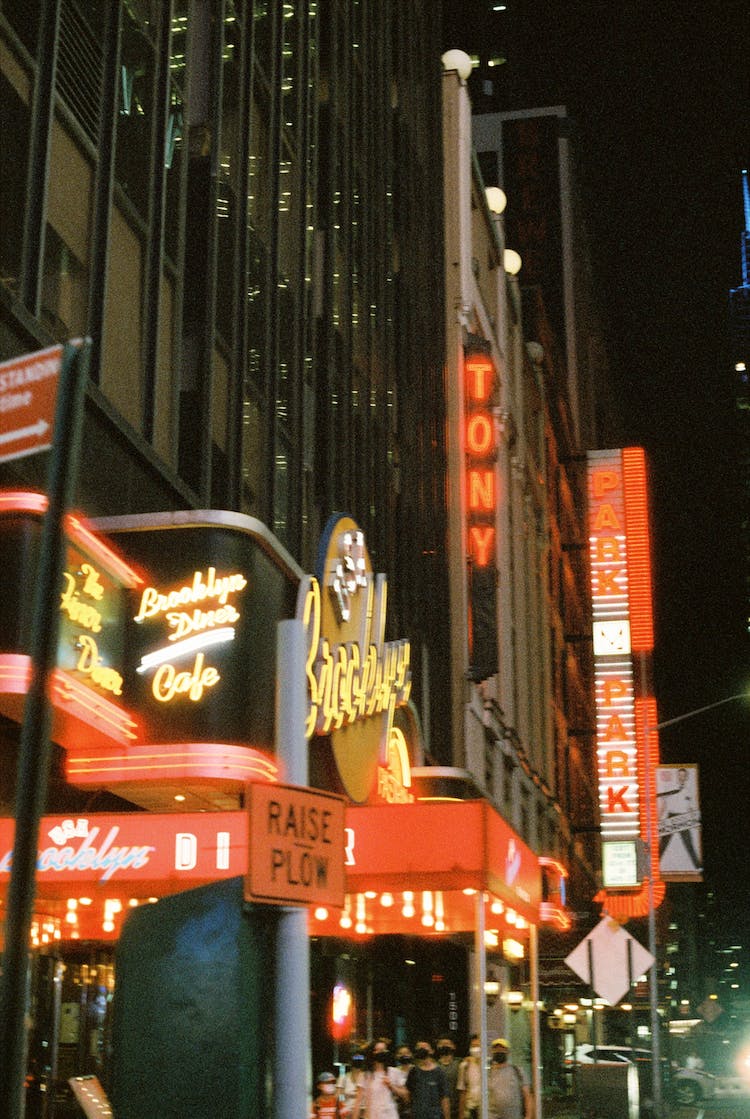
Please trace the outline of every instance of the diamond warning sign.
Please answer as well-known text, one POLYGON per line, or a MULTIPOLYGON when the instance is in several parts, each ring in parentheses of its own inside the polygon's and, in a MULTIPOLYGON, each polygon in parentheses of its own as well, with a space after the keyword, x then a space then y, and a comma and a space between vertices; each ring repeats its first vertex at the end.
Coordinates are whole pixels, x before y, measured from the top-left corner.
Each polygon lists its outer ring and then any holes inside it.
POLYGON ((0 364, 0 463, 48 449, 52 444, 55 403, 62 360, 63 347, 59 345, 16 358, 0 364))

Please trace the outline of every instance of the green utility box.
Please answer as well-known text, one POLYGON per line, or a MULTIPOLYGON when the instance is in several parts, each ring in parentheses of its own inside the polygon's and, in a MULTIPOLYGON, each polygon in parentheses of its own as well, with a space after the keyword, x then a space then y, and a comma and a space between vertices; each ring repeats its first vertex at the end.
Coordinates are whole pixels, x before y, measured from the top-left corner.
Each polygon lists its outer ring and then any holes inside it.
POLYGON ((272 1060, 269 1008, 273 1006, 273 916, 265 909, 244 904, 241 877, 175 895, 134 910, 124 926, 116 954, 116 983, 112 1042, 113 1050, 111 1099, 116 1119, 266 1119, 266 1074, 272 1060))

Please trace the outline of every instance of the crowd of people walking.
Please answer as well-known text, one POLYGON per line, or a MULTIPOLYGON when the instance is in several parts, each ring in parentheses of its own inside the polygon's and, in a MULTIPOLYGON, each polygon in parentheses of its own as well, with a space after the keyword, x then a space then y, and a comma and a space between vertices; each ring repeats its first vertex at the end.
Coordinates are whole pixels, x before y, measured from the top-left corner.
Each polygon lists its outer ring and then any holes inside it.
MULTIPOLYGON (((445 1035, 436 1039, 435 1046, 428 1039, 418 1039, 413 1048, 403 1044, 393 1052, 390 1039, 380 1038, 352 1054, 350 1066, 338 1077, 330 1070, 319 1073, 310 1119, 479 1119, 481 1112, 482 1072, 482 1053, 478 1035, 471 1035, 468 1054, 459 1059, 453 1039, 445 1035)), ((509 1043, 503 1037, 492 1041, 490 1062, 487 1069, 487 1119, 533 1119, 533 1101, 526 1072, 509 1060, 509 1043)))

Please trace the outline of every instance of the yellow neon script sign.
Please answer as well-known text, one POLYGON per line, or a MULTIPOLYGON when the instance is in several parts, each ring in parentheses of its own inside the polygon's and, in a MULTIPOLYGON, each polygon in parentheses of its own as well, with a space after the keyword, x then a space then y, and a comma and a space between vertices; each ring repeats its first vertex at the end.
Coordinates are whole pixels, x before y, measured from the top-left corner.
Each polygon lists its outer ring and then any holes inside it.
POLYGON ((138 623, 165 618, 169 631, 165 637, 170 644, 145 654, 137 671, 143 673, 155 668, 151 691, 155 699, 162 703, 168 703, 183 696, 196 703, 202 699, 206 690, 214 687, 222 677, 213 665, 206 663, 204 649, 233 640, 235 634, 234 625, 242 617, 229 597, 242 591, 248 584, 241 572, 218 576, 215 567, 209 567, 206 572, 196 571, 190 583, 164 592, 150 585, 142 591, 139 609, 134 620, 138 623), (178 669, 172 662, 195 653, 190 669, 178 669))
POLYGON ((87 632, 78 634, 74 646, 79 653, 74 668, 101 689, 117 696, 122 695, 123 678, 115 669, 106 664, 101 655, 96 639, 91 635, 102 633, 103 614, 99 608, 103 603, 105 592, 99 571, 90 563, 82 562, 75 575, 68 571, 63 572, 63 589, 60 601, 60 610, 73 623, 87 632))
MULTIPOLYGON (((384 713, 391 714, 396 707, 408 702, 411 686, 410 663, 410 644, 408 640, 389 642, 371 640, 372 610, 368 611, 368 624, 362 643, 356 641, 334 644, 321 635, 321 591, 317 579, 309 576, 302 616, 306 629, 308 647, 306 665, 310 702, 306 728, 307 736, 328 734, 358 720, 384 713)), ((385 598, 385 579, 378 581, 378 596, 385 598)), ((370 599, 374 597, 374 584, 369 582, 370 599)))
POLYGON ((320 581, 308 575, 300 585, 296 616, 304 623, 307 644, 306 667, 309 706, 306 727, 306 735, 329 735, 334 761, 345 792, 354 802, 364 802, 376 788, 378 764, 387 767, 387 753, 395 708, 408 703, 411 686, 409 641, 384 641, 387 594, 386 576, 373 574, 362 532, 350 517, 342 514, 333 520, 326 532, 327 541, 321 564, 320 581))

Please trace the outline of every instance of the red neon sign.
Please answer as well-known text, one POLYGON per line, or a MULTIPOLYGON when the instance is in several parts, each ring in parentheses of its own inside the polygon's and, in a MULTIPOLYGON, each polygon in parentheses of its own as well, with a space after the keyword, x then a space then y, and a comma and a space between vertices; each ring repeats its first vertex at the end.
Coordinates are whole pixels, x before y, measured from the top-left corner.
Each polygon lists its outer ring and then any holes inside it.
POLYGON ((490 356, 480 353, 469 353, 464 358, 466 481, 466 495, 468 519, 467 530, 468 549, 473 563, 478 567, 488 567, 493 561, 496 541, 495 516, 497 501, 496 478, 494 462, 496 450, 495 425, 488 405, 495 381, 495 368, 490 356))
MULTIPOLYGON (((603 841, 633 843, 645 835, 645 766, 655 766, 659 749, 643 740, 643 702, 653 704, 653 700, 636 694, 633 654, 646 655, 653 647, 653 625, 645 455, 639 447, 622 450, 592 452, 589 456, 589 534, 596 694, 599 801, 603 841)), ((614 893, 606 889, 596 899, 603 900, 610 915, 622 920, 647 913, 647 878, 637 889, 614 893)), ((655 904, 659 904, 665 893, 659 876, 658 857, 645 872, 653 878, 655 904)), ((654 820, 657 814, 654 801, 651 806, 654 820)), ((655 707, 649 724, 656 723, 655 707)))

